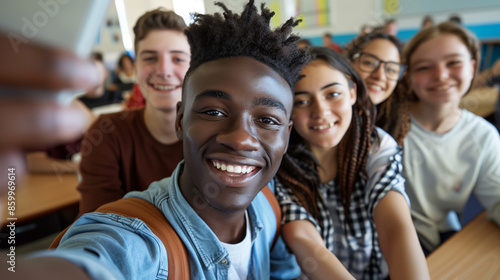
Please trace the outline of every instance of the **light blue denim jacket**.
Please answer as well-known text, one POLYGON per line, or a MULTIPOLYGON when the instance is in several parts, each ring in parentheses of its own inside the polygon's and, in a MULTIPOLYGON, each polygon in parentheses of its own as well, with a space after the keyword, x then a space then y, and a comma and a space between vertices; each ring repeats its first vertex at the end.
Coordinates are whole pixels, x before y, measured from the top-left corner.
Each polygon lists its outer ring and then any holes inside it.
MULTIPOLYGON (((168 275, 167 255, 162 243, 141 220, 128 218, 116 214, 88 213, 77 220, 64 236, 57 250, 42 253, 37 256, 55 256, 65 258, 84 268, 93 279, 167 279, 168 275)), ((142 198, 154 204, 163 212, 179 235, 188 250, 191 274, 191 279, 227 279, 229 266, 228 252, 205 222, 200 218, 183 197, 177 182, 184 163, 180 162, 171 177, 152 183, 146 191, 129 193, 124 197, 137 197, 142 198)), ((276 228, 276 220, 272 208, 263 194, 259 193, 248 208, 252 238, 252 255, 249 267, 248 279, 292 279, 300 276, 300 270, 293 255, 287 252, 283 240, 280 238, 270 255, 270 248, 276 228)), ((274 181, 268 184, 274 191, 274 181)))

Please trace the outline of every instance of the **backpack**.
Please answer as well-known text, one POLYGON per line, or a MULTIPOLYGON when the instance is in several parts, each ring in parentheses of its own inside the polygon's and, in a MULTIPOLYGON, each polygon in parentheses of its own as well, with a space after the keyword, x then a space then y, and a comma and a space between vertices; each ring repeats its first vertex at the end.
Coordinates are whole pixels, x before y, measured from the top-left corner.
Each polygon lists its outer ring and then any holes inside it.
MULTIPOLYGON (((118 200, 104 205, 98 208, 95 212, 106 213, 112 213, 131 218, 137 218, 144 222, 151 230, 163 243, 167 252, 168 260, 168 279, 190 279, 190 274, 188 254, 183 242, 164 215, 156 206, 141 198, 130 197, 118 200)), ((271 248, 273 248, 280 234, 281 226, 281 211, 280 206, 274 194, 267 185, 261 192, 265 195, 272 208, 276 218, 277 223, 277 227, 271 248)), ((59 234, 48 248, 53 249, 57 248, 62 237, 71 226, 71 224, 59 234)))

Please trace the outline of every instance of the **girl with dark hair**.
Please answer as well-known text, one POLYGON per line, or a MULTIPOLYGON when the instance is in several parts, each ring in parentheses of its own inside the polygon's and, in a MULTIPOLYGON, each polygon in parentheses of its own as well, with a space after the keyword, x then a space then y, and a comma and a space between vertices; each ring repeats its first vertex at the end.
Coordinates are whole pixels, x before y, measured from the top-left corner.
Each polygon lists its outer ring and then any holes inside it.
POLYGON ((365 83, 368 94, 371 100, 377 106, 377 116, 376 125, 380 127, 391 134, 400 145, 409 127, 402 126, 409 120, 408 108, 403 105, 408 103, 403 102, 404 98, 402 93, 398 88, 398 82, 401 78, 405 70, 405 66, 401 61, 401 44, 397 38, 382 32, 377 32, 359 36, 349 43, 346 47, 344 52, 346 56, 351 62, 353 67, 361 77, 365 83), (394 119, 393 115, 401 116, 394 119))
POLYGON ((291 118, 294 123, 288 148, 277 175, 277 196, 283 211, 283 236, 287 244, 296 256, 303 272, 312 279, 331 278, 333 274, 344 279, 348 277, 339 269, 338 260, 356 279, 385 279, 390 275, 391 279, 429 279, 428 272, 424 256, 418 242, 416 232, 411 220, 408 199, 404 190, 404 180, 401 175, 401 151, 392 137, 382 130, 375 127, 375 109, 368 96, 361 78, 342 55, 326 48, 311 48, 315 59, 303 68, 301 74, 302 78, 295 86, 294 106, 291 118))

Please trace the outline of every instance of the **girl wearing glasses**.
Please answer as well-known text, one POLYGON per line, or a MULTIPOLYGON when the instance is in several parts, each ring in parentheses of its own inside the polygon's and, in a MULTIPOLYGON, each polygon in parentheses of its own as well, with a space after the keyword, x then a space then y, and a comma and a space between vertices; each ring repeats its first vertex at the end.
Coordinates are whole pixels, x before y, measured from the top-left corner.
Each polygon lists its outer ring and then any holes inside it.
POLYGON ((411 116, 410 129, 404 141, 404 175, 406 179, 406 190, 410 198, 412 209, 412 217, 422 245, 428 252, 432 251, 456 231, 462 229, 458 218, 461 214, 470 196, 473 192, 488 212, 488 217, 500 225, 500 137, 495 128, 488 122, 464 109, 459 108, 460 99, 469 91, 479 63, 479 42, 471 32, 456 24, 446 22, 422 30, 405 45, 404 57, 408 64, 408 71, 405 80, 409 87, 407 94, 411 99, 410 108, 411 116))
POLYGON ((409 118, 408 108, 400 105, 407 103, 402 102, 403 97, 396 87, 405 70, 405 66, 401 62, 401 44, 397 38, 382 32, 377 32, 359 36, 345 46, 345 55, 351 62, 353 67, 361 77, 365 83, 370 100, 377 106, 377 116, 376 125, 388 132, 401 144, 403 137, 408 129, 401 124, 408 123, 409 118), (401 119, 393 117, 395 116, 401 117, 401 119))
POLYGON ((303 272, 311 279, 346 279, 353 276, 357 279, 385 279, 390 275, 390 279, 429 279, 426 263, 411 219, 407 196, 404 191, 404 180, 401 175, 401 150, 391 136, 382 130, 375 127, 375 109, 368 96, 361 78, 342 55, 328 48, 310 48, 315 58, 301 70, 302 79, 296 84, 292 115, 293 125, 288 149, 277 174, 276 191, 283 213, 283 236, 287 244, 294 253, 303 272))

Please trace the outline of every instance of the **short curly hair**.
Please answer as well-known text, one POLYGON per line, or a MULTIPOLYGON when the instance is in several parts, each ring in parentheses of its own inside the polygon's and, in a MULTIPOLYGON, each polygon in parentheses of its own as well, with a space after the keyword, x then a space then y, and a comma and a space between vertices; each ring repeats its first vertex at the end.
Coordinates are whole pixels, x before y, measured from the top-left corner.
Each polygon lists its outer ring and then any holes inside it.
POLYGON ((250 0, 246 5, 241 15, 232 12, 222 2, 215 2, 215 5, 219 6, 224 10, 224 14, 217 13, 213 15, 205 14, 194 14, 194 22, 185 30, 191 49, 191 59, 190 66, 185 79, 200 65, 207 62, 227 57, 246 56, 266 64, 283 77, 293 90, 302 68, 310 59, 307 52, 298 48, 298 36, 291 34, 293 27, 297 26, 300 20, 289 19, 280 27, 274 30, 269 27, 270 20, 275 13, 264 7, 264 2, 261 6, 260 16, 254 4, 254 0, 250 0))

